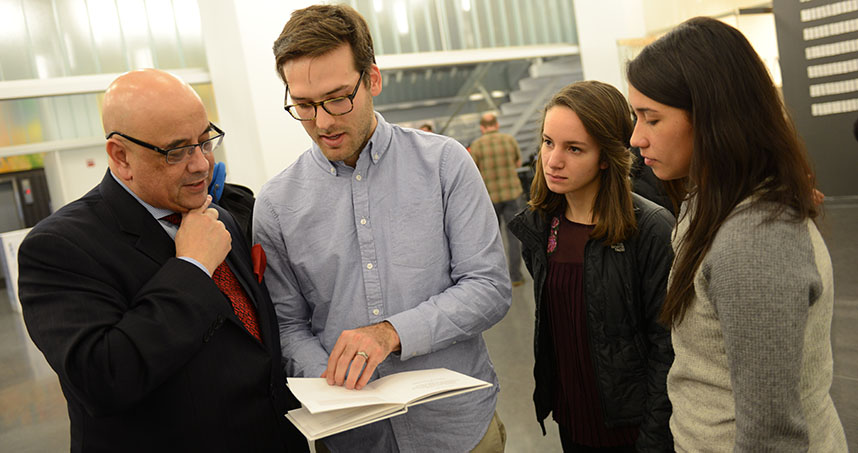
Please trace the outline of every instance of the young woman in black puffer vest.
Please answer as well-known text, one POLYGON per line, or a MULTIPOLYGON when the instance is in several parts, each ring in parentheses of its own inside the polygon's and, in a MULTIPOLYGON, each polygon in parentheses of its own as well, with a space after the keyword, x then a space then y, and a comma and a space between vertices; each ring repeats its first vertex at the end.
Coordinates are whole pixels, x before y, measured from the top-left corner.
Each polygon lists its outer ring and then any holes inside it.
POLYGON ((665 209, 631 192, 630 171, 634 159, 628 148, 633 126, 631 109, 620 91, 606 83, 587 81, 566 86, 551 99, 543 113, 542 138, 528 207, 508 225, 511 231, 522 243, 524 261, 533 278, 536 308, 534 400, 537 418, 544 430, 544 420, 551 412, 558 425, 564 451, 656 452, 673 451, 673 442, 668 425, 671 408, 666 392, 666 376, 673 359, 669 331, 658 322, 673 256, 669 239, 675 218, 665 209))

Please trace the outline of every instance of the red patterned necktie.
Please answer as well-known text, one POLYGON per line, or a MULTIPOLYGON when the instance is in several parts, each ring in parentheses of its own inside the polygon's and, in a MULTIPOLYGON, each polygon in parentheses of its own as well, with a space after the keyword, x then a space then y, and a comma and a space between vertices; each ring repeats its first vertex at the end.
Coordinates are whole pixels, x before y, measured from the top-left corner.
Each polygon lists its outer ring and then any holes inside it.
MULTIPOLYGON (((236 277, 232 271, 224 260, 215 270, 212 276, 214 281, 223 294, 227 296, 231 302, 234 312, 248 331, 261 341, 261 338, 258 325, 256 311, 236 277)), ((160 218, 178 226, 179 226, 182 218, 180 214, 174 213, 160 218)))

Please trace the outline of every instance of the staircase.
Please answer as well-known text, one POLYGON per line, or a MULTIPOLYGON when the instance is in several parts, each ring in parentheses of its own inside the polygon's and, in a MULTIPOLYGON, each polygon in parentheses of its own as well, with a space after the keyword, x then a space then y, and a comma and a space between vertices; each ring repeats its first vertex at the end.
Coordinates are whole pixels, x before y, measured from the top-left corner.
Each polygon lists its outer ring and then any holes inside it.
POLYGON ((573 82, 582 80, 583 74, 579 55, 567 55, 558 57, 533 58, 501 63, 485 63, 462 69, 455 66, 451 68, 420 69, 420 76, 413 71, 405 75, 398 73, 386 74, 385 89, 375 100, 375 109, 383 114, 388 121, 416 128, 422 123, 429 122, 436 126, 436 131, 453 138, 466 146, 480 136, 479 122, 482 112, 497 107, 500 131, 517 137, 524 161, 537 149, 540 142, 539 131, 544 105, 561 88, 573 82), (494 99, 498 104, 485 102, 485 96, 490 92, 507 92, 504 96, 494 99), (467 99, 477 93, 477 99, 467 99), (477 85, 482 88, 481 93, 476 90, 477 85), (516 88, 509 92, 511 86, 516 88))
POLYGON ((540 132, 543 108, 553 95, 566 85, 584 79, 579 56, 570 56, 546 61, 536 61, 530 66, 527 77, 521 79, 518 84, 519 88, 510 93, 510 101, 499 106, 501 111, 498 116, 500 131, 513 135, 517 140, 522 151, 522 160, 526 161, 528 157, 536 151, 541 141, 540 132))

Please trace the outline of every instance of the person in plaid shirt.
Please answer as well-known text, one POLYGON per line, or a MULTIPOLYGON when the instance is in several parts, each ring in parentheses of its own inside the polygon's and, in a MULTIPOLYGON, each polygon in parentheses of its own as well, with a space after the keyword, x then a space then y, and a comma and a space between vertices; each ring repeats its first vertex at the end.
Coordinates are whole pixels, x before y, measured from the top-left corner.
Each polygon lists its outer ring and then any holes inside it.
MULTIPOLYGON (((483 135, 471 144, 470 152, 482 176, 491 199, 502 230, 521 209, 522 186, 517 175, 517 169, 521 164, 521 155, 519 145, 513 136, 498 131, 499 127, 497 116, 493 113, 489 112, 482 115, 480 122, 480 129, 483 135)), ((508 234, 507 258, 512 286, 519 286, 524 283, 521 267, 521 246, 518 240, 508 234)))

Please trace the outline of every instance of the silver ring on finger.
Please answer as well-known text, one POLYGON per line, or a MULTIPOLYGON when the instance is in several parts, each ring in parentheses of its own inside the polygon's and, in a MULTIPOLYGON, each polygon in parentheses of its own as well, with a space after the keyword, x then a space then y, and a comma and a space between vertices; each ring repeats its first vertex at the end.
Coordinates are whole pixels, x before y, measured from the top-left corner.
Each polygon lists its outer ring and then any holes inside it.
POLYGON ((360 356, 364 358, 366 361, 369 358, 367 353, 363 351, 358 351, 357 353, 356 351, 356 356, 360 356))

